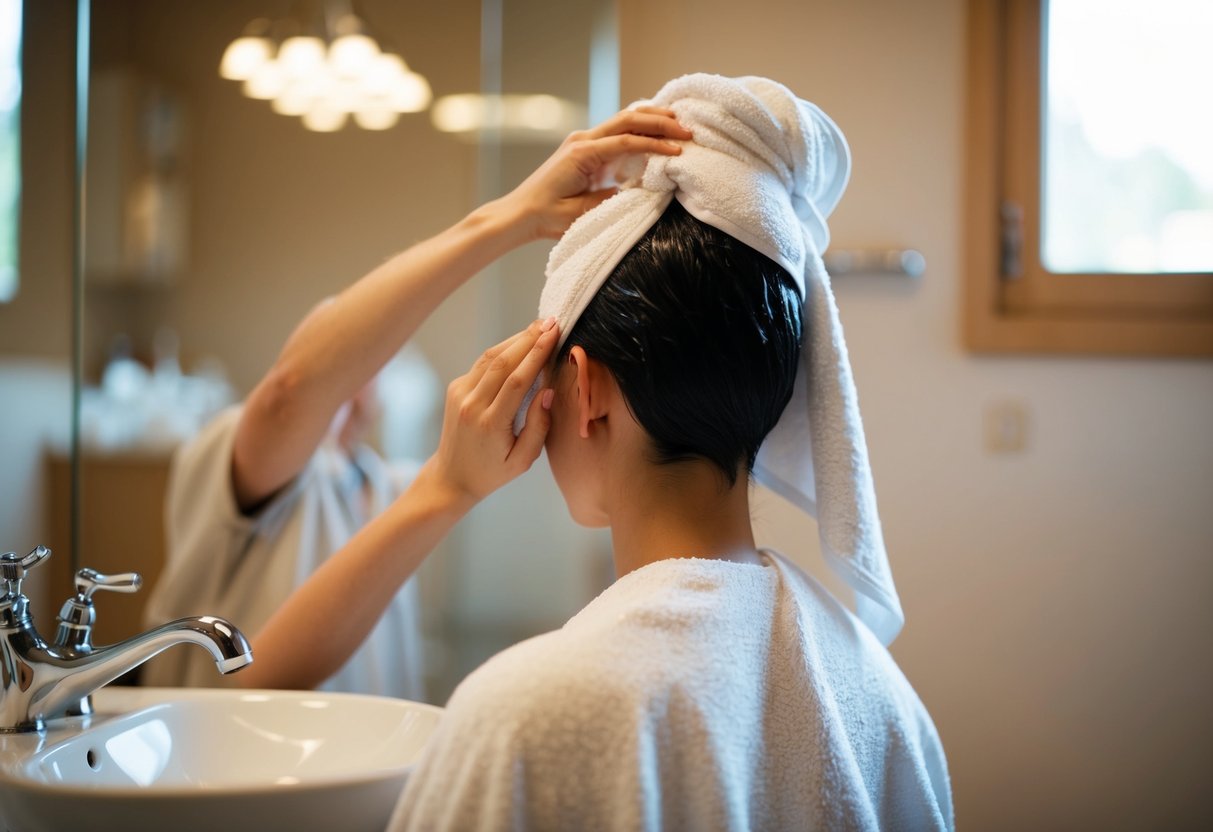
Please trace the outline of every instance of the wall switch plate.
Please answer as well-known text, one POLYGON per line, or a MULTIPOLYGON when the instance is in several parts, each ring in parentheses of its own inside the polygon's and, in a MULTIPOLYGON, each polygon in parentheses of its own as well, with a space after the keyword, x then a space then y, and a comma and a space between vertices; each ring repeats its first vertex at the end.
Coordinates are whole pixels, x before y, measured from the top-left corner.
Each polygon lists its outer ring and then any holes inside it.
POLYGON ((1025 452, 1027 446, 1029 417, 1027 405, 1021 400, 1007 400, 993 403, 987 406, 985 416, 985 447, 989 454, 1013 454, 1025 452))

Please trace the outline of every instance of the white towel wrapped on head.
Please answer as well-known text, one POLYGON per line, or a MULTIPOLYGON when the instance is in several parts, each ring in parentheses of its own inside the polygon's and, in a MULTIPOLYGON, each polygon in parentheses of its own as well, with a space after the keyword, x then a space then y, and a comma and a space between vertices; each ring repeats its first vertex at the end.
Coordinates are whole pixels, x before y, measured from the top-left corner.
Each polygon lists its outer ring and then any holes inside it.
MULTIPOLYGON (((620 167, 620 192, 575 221, 551 252, 538 316, 555 316, 564 339, 612 271, 676 198, 696 218, 729 234, 784 267, 798 284, 804 300, 804 348, 792 399, 758 454, 754 478, 817 518, 826 562, 856 591, 857 614, 887 646, 905 623, 884 547, 860 413, 837 308, 821 256, 830 241, 826 219, 840 200, 850 174, 850 153, 841 131, 821 110, 770 79, 693 74, 672 80, 648 104, 669 108, 693 134, 678 156, 655 155, 634 158, 620 167)), ((519 412, 519 428, 529 400, 519 412)))

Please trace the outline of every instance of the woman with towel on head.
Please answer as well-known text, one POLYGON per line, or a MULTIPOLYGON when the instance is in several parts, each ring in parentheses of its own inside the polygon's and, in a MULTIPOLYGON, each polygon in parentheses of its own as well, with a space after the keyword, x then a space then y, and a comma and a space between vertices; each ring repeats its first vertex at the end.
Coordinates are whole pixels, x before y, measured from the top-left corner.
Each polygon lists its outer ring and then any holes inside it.
MULTIPOLYGON (((480 369, 452 385, 439 460, 457 458, 469 435, 467 413, 497 391, 481 442, 490 461, 511 443, 530 447, 543 432, 551 466, 574 520, 611 529, 617 581, 560 629, 504 650, 466 678, 453 694, 440 727, 408 781, 389 829, 952 829, 953 815, 945 757, 930 717, 886 649, 904 621, 885 553, 856 397, 836 306, 820 256, 828 243, 826 220, 846 188, 851 158, 841 131, 820 110, 767 79, 691 75, 669 82, 647 106, 664 108, 691 132, 678 153, 633 154, 620 165, 621 191, 574 222, 551 253, 539 314, 556 323, 539 336, 534 329, 498 354, 496 379, 480 369), (856 593, 854 613, 780 554, 755 548, 747 489, 751 475, 817 518, 825 560, 856 593), (541 362, 548 363, 531 400, 509 390, 536 377, 541 362), (504 411, 516 396, 520 403, 513 432, 504 411)), ((367 568, 345 552, 331 563, 345 576, 367 568)))

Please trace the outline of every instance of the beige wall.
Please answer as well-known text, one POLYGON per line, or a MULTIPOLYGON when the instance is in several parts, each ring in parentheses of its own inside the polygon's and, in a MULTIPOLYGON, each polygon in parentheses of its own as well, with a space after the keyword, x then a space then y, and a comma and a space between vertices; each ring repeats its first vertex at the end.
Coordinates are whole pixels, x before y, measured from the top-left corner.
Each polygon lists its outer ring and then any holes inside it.
MULTIPOLYGON (((725 3, 720 0, 622 1, 621 23, 622 94, 625 100, 650 94, 671 77, 690 71, 770 75, 823 106, 847 133, 854 155, 854 179, 831 223, 835 245, 907 245, 923 251, 929 268, 922 280, 854 276, 835 282, 861 397, 887 541, 909 623, 892 651, 936 719, 949 755, 960 827, 977 830, 1207 828, 1213 815, 1206 791, 1213 775, 1213 603, 1213 362, 975 357, 959 345, 965 4, 960 0, 725 3), (1030 420, 1026 452, 992 457, 982 446, 984 408, 1007 398, 1024 404, 1030 420)), ((772 497, 758 510, 761 537, 817 566, 813 526, 772 497)))

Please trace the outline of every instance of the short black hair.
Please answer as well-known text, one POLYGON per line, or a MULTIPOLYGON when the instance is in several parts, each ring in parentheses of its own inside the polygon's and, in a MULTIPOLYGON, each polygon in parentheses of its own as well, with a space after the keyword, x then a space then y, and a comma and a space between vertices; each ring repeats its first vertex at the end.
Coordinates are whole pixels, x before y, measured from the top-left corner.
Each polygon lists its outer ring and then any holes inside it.
POLYGON ((784 267, 727 234, 693 217, 676 200, 615 268, 572 329, 557 358, 562 362, 575 345, 610 369, 632 413, 652 441, 653 460, 661 465, 700 457, 714 464, 733 487, 742 463, 749 474, 762 441, 777 422, 793 392, 802 341, 801 298, 795 283, 784 267))

